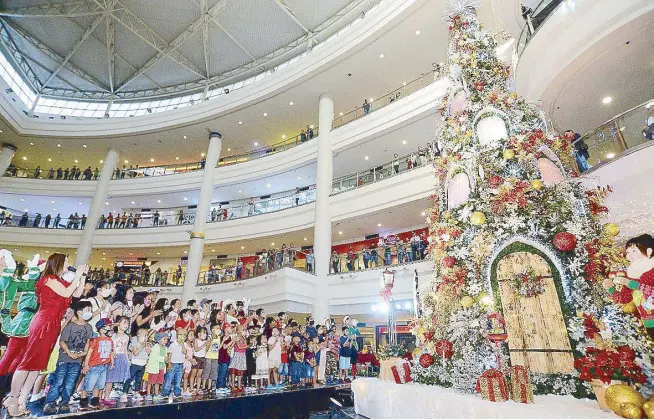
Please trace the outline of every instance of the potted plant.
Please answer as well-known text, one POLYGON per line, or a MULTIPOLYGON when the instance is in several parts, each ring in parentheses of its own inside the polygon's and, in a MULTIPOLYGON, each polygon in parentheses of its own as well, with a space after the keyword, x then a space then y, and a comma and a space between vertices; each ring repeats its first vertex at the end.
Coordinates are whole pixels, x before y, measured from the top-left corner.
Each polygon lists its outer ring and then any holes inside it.
POLYGON ((605 411, 610 411, 605 400, 605 393, 607 388, 612 385, 619 383, 644 383, 646 379, 640 368, 635 362, 635 353, 629 346, 620 346, 615 349, 611 348, 603 349, 592 347, 587 348, 584 356, 575 360, 574 365, 580 374, 579 379, 590 382, 595 393, 600 408, 605 411))

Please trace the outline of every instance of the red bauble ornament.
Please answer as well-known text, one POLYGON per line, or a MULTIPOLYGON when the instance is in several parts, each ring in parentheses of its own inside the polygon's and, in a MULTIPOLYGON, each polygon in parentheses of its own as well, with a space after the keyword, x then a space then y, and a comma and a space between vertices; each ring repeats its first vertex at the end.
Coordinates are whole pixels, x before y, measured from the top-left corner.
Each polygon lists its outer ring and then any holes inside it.
POLYGON ((438 341, 435 346, 436 352, 438 355, 446 359, 452 358, 453 354, 453 347, 451 342, 445 339, 438 341))
POLYGON ((419 361, 420 366, 424 368, 428 368, 429 367, 433 364, 435 360, 433 356, 429 354, 425 353, 420 356, 419 361))
POLYGON ((423 336, 426 341, 430 341, 433 340, 435 333, 435 331, 431 330, 430 330, 423 332, 423 336))
POLYGON ((568 232, 558 232, 554 237, 552 242, 554 246, 558 251, 567 252, 571 252, 576 248, 577 239, 575 235, 568 232))
POLYGON ((505 180, 501 177, 497 175, 491 175, 489 179, 489 184, 491 187, 492 188, 496 188, 500 186, 504 181, 505 180))
POLYGON ((447 268, 452 268, 456 263, 456 258, 452 256, 447 256, 442 259, 442 265, 447 268))

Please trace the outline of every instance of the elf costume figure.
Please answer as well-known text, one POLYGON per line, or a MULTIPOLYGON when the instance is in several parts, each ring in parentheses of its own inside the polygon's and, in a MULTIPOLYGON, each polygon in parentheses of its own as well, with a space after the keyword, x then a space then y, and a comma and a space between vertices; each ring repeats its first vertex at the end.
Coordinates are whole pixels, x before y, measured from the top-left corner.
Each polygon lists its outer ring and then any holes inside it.
POLYGON ((45 267, 46 261, 41 259, 37 253, 32 260, 27 262, 28 271, 20 280, 12 278, 10 283, 3 294, 2 319, 2 332, 10 337, 5 355, 0 362, 0 377, 14 372, 22 357, 28 338, 30 324, 37 309, 37 299, 35 293, 35 285, 45 267), (17 305, 17 315, 12 319, 9 314, 9 310, 18 291, 22 292, 17 305))
POLYGON ((649 336, 654 340, 654 238, 648 234, 644 234, 626 241, 626 256, 630 263, 625 275, 619 275, 604 282, 613 300, 621 303, 625 296, 630 293, 639 313, 642 322, 649 336))
POLYGON ((11 252, 3 248, 0 252, 0 322, 3 333, 6 329, 5 326, 9 324, 11 320, 10 314, 10 310, 17 292, 17 286, 16 286, 13 278, 16 270, 16 263, 11 252))

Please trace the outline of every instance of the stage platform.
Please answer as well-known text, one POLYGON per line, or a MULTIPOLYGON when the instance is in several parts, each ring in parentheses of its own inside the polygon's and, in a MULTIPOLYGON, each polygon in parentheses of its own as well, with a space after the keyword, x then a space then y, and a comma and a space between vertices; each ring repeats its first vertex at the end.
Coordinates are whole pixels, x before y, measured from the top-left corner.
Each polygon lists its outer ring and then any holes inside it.
MULTIPOLYGON (((275 390, 264 390, 250 394, 244 394, 231 396, 195 397, 171 403, 166 400, 160 402, 124 403, 118 403, 116 407, 106 407, 101 409, 89 411, 78 411, 73 407, 73 412, 50 417, 53 418, 75 418, 101 419, 110 418, 168 419, 203 418, 219 419, 224 418, 313 418, 316 413, 327 414, 330 408, 330 398, 335 397, 341 399, 339 394, 349 392, 350 384, 331 386, 318 386, 311 388, 275 390)), ((28 406, 37 418, 42 413, 42 404, 28 406)))
POLYGON ((569 396, 544 395, 535 397, 535 404, 521 404, 511 401, 500 403, 485 401, 478 395, 461 394, 451 389, 412 383, 406 384, 398 384, 371 378, 357 378, 351 385, 355 400, 354 403, 356 415, 377 419, 396 418, 500 418, 504 419, 547 418, 588 418, 617 419, 614 414, 602 411, 594 400, 579 400, 569 396))

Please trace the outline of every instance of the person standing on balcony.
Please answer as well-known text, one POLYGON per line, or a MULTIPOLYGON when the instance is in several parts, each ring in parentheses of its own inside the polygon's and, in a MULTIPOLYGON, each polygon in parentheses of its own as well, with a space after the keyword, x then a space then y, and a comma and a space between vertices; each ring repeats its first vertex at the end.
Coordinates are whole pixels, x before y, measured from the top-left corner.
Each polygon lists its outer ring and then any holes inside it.
POLYGON ((396 246, 397 250, 397 263, 399 264, 404 264, 405 246, 402 240, 401 239, 397 242, 396 246))
POLYGON ((307 134, 306 134, 304 129, 302 129, 300 135, 300 139, 301 143, 303 143, 307 141, 307 134))
POLYGON ((301 191, 299 187, 296 187, 295 194, 295 205, 298 206, 299 204, 301 191))
POLYGON ((59 228, 59 225, 61 221, 61 217, 60 214, 57 214, 54 221, 53 228, 59 228))
POLYGON ((40 213, 37 213, 36 217, 35 218, 33 223, 33 227, 39 227, 41 220, 42 217, 40 213))
POLYGON ((96 167, 93 173, 93 179, 96 180, 99 178, 99 173, 100 173, 98 168, 96 167))
POLYGON ((253 198, 250 198, 249 202, 248 200, 248 216, 252 216, 254 215, 255 207, 255 203, 253 198))
POLYGON ((331 258, 331 262, 333 270, 333 274, 334 272, 335 274, 339 272, 339 266, 340 258, 336 250, 333 250, 332 253, 331 258))
POLYGON ((392 256, 391 249, 391 243, 388 239, 388 241, 385 241, 384 250, 384 255, 385 265, 391 265, 391 260, 392 256))
POLYGON ((354 271, 355 269, 355 263, 358 258, 357 254, 354 250, 352 245, 350 245, 349 248, 347 255, 347 265, 348 271, 354 271))
POLYGON ((217 220, 218 212, 216 208, 213 208, 210 213, 211 221, 214 222, 217 220))
POLYGON ((63 175, 63 171, 61 167, 59 167, 56 172, 56 179, 58 180, 62 179, 63 175))
POLYGON ((394 174, 399 174, 399 170, 400 166, 399 157, 397 153, 395 153, 394 156, 392 163, 394 174))
POLYGON ((175 284, 178 285, 179 285, 182 275, 183 269, 182 271, 181 263, 177 268, 175 274, 175 284))
POLYGON ((315 134, 314 133, 313 127, 309 125, 307 125, 307 136, 309 140, 313 138, 315 134))
POLYGON ((180 209, 178 214, 177 223, 178 224, 182 224, 184 220, 184 213, 182 209, 180 209))
POLYGON ((563 137, 573 144, 575 153, 575 157, 580 173, 582 173, 590 168, 588 161, 589 157, 588 146, 581 137, 580 135, 576 134, 571 130, 566 130, 563 137))
POLYGON ((207 158, 203 157, 200 162, 200 167, 203 171, 204 170, 206 163, 206 159, 207 158))
POLYGON ((410 258, 410 261, 419 259, 419 250, 420 242, 421 242, 420 238, 416 233, 415 231, 412 231, 411 244, 411 250, 412 258, 410 258))
POLYGON ((370 111, 371 107, 371 105, 366 98, 364 101, 362 105, 363 111, 364 111, 364 115, 368 115, 370 111))
POLYGON ((364 268, 367 269, 369 268, 369 264, 371 257, 370 253, 370 249, 366 246, 364 244, 364 247, 362 251, 363 257, 364 268))
POLYGON ((49 214, 46 215, 44 222, 44 226, 46 229, 49 228, 51 220, 51 215, 49 214))
POLYGON ((87 218, 85 214, 84 213, 81 217, 81 229, 84 229, 85 226, 87 221, 87 218))
POLYGON ((39 178, 40 174, 41 174, 41 170, 40 166, 37 166, 37 167, 34 172, 34 177, 35 179, 39 178))
POLYGON ((84 174, 84 180, 91 180, 93 175, 93 172, 90 165, 84 171, 83 176, 84 174))
POLYGON ((48 179, 54 179, 55 175, 55 171, 54 168, 50 168, 48 175, 48 179))
POLYGON ((314 256, 311 249, 309 249, 306 255, 306 271, 310 273, 313 273, 314 271, 313 267, 314 263, 314 256))
POLYGON ((371 269, 373 262, 377 267, 378 265, 378 260, 377 245, 374 240, 372 240, 370 246, 370 257, 371 255, 370 265, 371 269))

